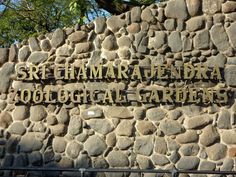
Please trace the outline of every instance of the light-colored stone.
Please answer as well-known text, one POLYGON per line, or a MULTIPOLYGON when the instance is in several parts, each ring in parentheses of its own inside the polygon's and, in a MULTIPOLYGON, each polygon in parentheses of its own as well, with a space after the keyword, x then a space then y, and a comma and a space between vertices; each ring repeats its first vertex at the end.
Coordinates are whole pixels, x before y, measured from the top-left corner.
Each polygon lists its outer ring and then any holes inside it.
POLYGON ((191 32, 202 29, 203 27, 204 29, 205 19, 205 18, 201 16, 199 17, 194 17, 188 20, 186 23, 187 26, 186 27, 187 30, 191 32))
POLYGON ((79 154, 83 147, 81 147, 83 146, 79 144, 75 141, 73 141, 69 143, 68 144, 66 148, 66 153, 69 157, 73 159, 77 158, 79 154))
POLYGON ((197 129, 197 128, 205 126, 211 123, 212 122, 212 118, 206 115, 201 115, 203 116, 197 116, 190 118, 189 118, 185 120, 186 126, 186 128, 191 129, 197 129))
POLYGON ((199 144, 188 143, 190 144, 185 144, 180 147, 179 151, 182 155, 183 153, 183 156, 196 156, 198 153, 200 149, 198 145, 199 144))
POLYGON ((164 134, 168 136, 171 135, 175 135, 181 133, 183 131, 183 127, 179 122, 172 120, 163 120, 162 122, 161 120, 160 126, 160 130, 163 131, 164 134))
POLYGON ((128 158, 125 154, 120 151, 113 151, 109 153, 107 159, 111 167, 125 167, 129 166, 129 162, 128 158))
POLYGON ((30 37, 29 40, 29 45, 31 49, 31 51, 40 51, 41 50, 38 42, 37 38, 33 37, 30 37))
POLYGON ((162 120, 165 116, 166 114, 163 109, 159 108, 151 108, 153 109, 148 109, 146 113, 146 116, 149 120, 154 121, 158 121, 162 120))
POLYGON ((113 32, 117 32, 119 30, 123 27, 125 26, 125 20, 122 19, 118 16, 114 16, 110 17, 107 21, 107 25, 109 29, 113 32))
POLYGON ((165 44, 167 37, 166 33, 162 31, 158 31, 156 32, 155 33, 155 37, 149 39, 149 45, 148 43, 149 48, 158 49, 160 48, 165 44))
POLYGON ((174 0, 170 0, 170 2, 169 0, 165 9, 165 13, 166 17, 170 18, 174 18, 178 19, 183 20, 187 19, 188 15, 187 8, 186 4, 184 0, 177 0, 179 1, 174 0))
POLYGON ((133 117, 132 113, 131 112, 127 107, 123 107, 109 106, 108 109, 105 110, 106 115, 111 118, 116 118, 125 119, 129 119, 133 117))
POLYGON ((137 161, 138 164, 140 169, 149 169, 153 167, 153 165, 150 159, 147 157, 141 155, 137 155, 137 159, 136 157, 137 161))
POLYGON ((200 136, 200 143, 205 146, 209 146, 216 142, 216 141, 220 139, 219 133, 218 133, 216 128, 210 125, 205 128, 203 130, 202 134, 200 136))
POLYGON ((153 134, 156 130, 156 128, 152 122, 148 121, 138 121, 137 124, 137 130, 143 135, 153 134))
POLYGON ((207 154, 210 159, 216 161, 222 159, 226 156, 227 148, 228 147, 224 145, 219 143, 217 143, 211 146, 206 149, 207 154))
POLYGON ((236 2, 232 1, 229 1, 225 2, 222 6, 222 12, 226 13, 235 12, 236 10, 236 2))
POLYGON ((202 9, 203 7, 203 12, 207 14, 212 14, 210 15, 217 13, 215 12, 219 12, 221 9, 221 1, 219 0, 203 0, 203 4, 202 9))
POLYGON ((63 137, 55 137, 53 140, 52 145, 54 152, 58 153, 62 153, 65 152, 66 147, 67 143, 63 137))
POLYGON ((16 106, 13 112, 13 119, 16 120, 22 120, 26 119, 29 115, 29 109, 28 107, 24 105, 19 105, 21 106, 16 106))
POLYGON ((154 147, 155 151, 156 152, 160 154, 166 154, 167 150, 167 145, 165 139, 160 137, 157 137, 155 140, 155 149, 154 147))
POLYGON ((191 156, 187 156, 185 157, 181 157, 177 164, 177 168, 183 170, 190 170, 197 169, 198 165, 200 161, 200 159, 196 157, 191 156))
POLYGON ((98 19, 97 17, 94 23, 95 23, 95 32, 98 34, 102 33, 104 30, 106 26, 106 18, 102 17, 98 17, 98 19))
POLYGON ((134 143, 132 139, 127 137, 119 137, 117 140, 117 146, 120 150, 124 150, 128 149, 132 144, 133 146, 133 142, 134 143))
POLYGON ((7 112, 4 111, 0 113, 0 127, 4 128, 8 128, 10 124, 11 124, 13 120, 12 121, 12 116, 7 112))
POLYGON ((217 54, 219 55, 209 57, 208 59, 207 57, 207 61, 206 63, 208 67, 214 67, 217 62, 217 66, 221 68, 224 68, 226 61, 226 57, 223 55, 221 54, 217 54))
POLYGON ((90 119, 92 120, 88 120, 86 123, 90 126, 90 128, 99 133, 105 135, 112 131, 113 129, 113 128, 109 120, 103 119, 105 120, 99 119, 90 119))
POLYGON ((180 52, 182 49, 182 43, 181 36, 180 32, 176 31, 172 32, 168 37, 168 44, 170 47, 172 52, 180 52))
POLYGON ((116 131, 117 135, 122 136, 131 136, 133 133, 134 128, 133 124, 129 121, 127 120, 123 120, 123 122, 122 120, 118 126, 117 125, 116 131))
POLYGON ((197 0, 186 0, 186 1, 188 12, 191 16, 193 16, 197 15, 200 10, 201 5, 201 1, 197 0))
POLYGON ((8 130, 11 134, 23 135, 26 131, 26 130, 22 122, 13 122, 15 123, 11 124, 8 130))
POLYGON ((109 37, 108 35, 102 43, 102 47, 107 50, 109 51, 117 49, 117 43, 116 39, 114 35, 109 35, 109 37))
POLYGON ((8 54, 9 50, 6 48, 0 48, 0 63, 1 65, 5 63, 6 61, 7 63, 8 58, 8 54))
POLYGON ((215 24, 212 28, 210 32, 211 36, 211 38, 214 44, 220 52, 224 52, 225 51, 230 47, 229 40, 229 39, 224 28, 222 24, 215 24), (220 34, 222 35, 219 35, 220 34))
POLYGON ((32 53, 31 54, 28 59, 27 61, 34 64, 37 64, 45 62, 48 58, 48 53, 39 51, 36 51, 32 53))
POLYGON ((93 45, 89 42, 83 42, 85 43, 80 43, 76 44, 76 46, 75 50, 77 54, 85 53, 89 52, 92 46, 93 45))
POLYGON ((229 111, 225 109, 224 109, 220 112, 217 123, 217 127, 221 129, 231 129, 231 115, 229 111))
POLYGON ((103 110, 101 108, 97 107, 92 107, 90 108, 85 110, 81 112, 81 114, 82 118, 86 119, 103 118, 103 110))
POLYGON ((72 43, 74 43, 85 42, 87 38, 87 33, 83 31, 75 31, 75 32, 68 36, 68 40, 72 43))
POLYGON ((70 119, 68 129, 68 133, 72 135, 76 135, 80 133, 82 130, 82 121, 80 117, 78 116, 72 116, 70 119))
POLYGON ((225 76, 226 84, 229 86, 236 86, 236 76, 235 78, 236 72, 236 66, 234 65, 228 65, 230 66, 226 66, 225 69, 224 74, 225 72, 224 78, 225 76))
POLYGON ((42 105, 37 105, 35 106, 31 106, 30 109, 30 120, 33 121, 40 121, 44 119, 45 117, 46 119, 47 113, 45 109, 42 105))
POLYGON ((184 133, 176 136, 176 141, 181 144, 183 144, 195 142, 198 140, 198 136, 196 131, 194 130, 189 130, 184 133))
POLYGON ((152 160, 155 165, 164 166, 169 163, 169 161, 167 157, 163 155, 154 154, 152 157, 152 160))
POLYGON ((53 34, 52 36, 51 45, 55 48, 59 47, 60 46, 64 43, 65 39, 66 35, 65 37, 65 32, 61 29, 56 29, 53 34))
POLYGON ((216 164, 212 162, 208 161, 201 161, 199 167, 200 170, 215 170, 216 166, 216 164))
POLYGON ((132 23, 136 22, 140 22, 141 18, 141 8, 139 7, 135 7, 131 9, 131 21, 132 23))
POLYGON ((144 137, 137 137, 135 142, 134 145, 134 149, 135 153, 147 156, 151 155, 151 154, 153 150, 153 137, 151 136, 148 136, 144 137))
POLYGON ((9 89, 11 81, 11 77, 14 72, 14 65, 15 67, 14 63, 12 63, 8 62, 4 64, 0 70, 0 93, 7 93, 9 89))
POLYGON ((236 33, 235 31, 236 29, 236 22, 232 23, 230 27, 227 29, 227 33, 230 41, 232 45, 234 48, 235 50, 236 48, 236 35, 235 37, 236 33))
POLYGON ((236 135, 236 131, 232 130, 225 130, 224 132, 223 130, 222 137, 223 142, 230 145, 230 144, 235 145, 236 143, 236 137, 235 139, 236 135))
POLYGON ((84 144, 84 148, 88 153, 91 156, 97 156, 103 154, 107 146, 103 139, 97 135, 92 135, 94 136, 90 136, 84 144))

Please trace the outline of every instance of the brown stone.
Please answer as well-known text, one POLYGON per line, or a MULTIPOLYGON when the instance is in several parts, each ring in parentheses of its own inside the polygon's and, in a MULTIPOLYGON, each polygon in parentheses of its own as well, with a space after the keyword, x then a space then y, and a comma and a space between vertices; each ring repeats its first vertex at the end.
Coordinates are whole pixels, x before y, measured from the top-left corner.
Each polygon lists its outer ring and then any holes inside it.
POLYGON ((222 11, 225 13, 235 12, 236 10, 236 2, 232 1, 228 1, 222 5, 222 11))
POLYGON ((228 156, 231 157, 236 157, 236 147, 232 147, 228 149, 228 156))
POLYGON ((140 25, 137 23, 133 23, 127 27, 127 31, 130 33, 138 33, 140 30, 140 25))

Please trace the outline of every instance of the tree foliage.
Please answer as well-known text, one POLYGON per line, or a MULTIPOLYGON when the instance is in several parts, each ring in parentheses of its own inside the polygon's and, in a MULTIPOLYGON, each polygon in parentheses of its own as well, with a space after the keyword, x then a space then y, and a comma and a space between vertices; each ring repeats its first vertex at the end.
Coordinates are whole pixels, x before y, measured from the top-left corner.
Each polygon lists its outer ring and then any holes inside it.
POLYGON ((110 14, 119 14, 131 9, 132 7, 137 6, 148 5, 156 1, 154 0, 132 0, 128 1, 122 0, 109 0, 111 1, 103 0, 0 0, 0 46, 7 47, 11 44, 15 42, 20 41, 30 36, 38 35, 42 33, 50 32, 58 28, 66 26, 71 26, 77 23, 82 24, 91 21, 95 18, 99 16, 106 16, 110 14))

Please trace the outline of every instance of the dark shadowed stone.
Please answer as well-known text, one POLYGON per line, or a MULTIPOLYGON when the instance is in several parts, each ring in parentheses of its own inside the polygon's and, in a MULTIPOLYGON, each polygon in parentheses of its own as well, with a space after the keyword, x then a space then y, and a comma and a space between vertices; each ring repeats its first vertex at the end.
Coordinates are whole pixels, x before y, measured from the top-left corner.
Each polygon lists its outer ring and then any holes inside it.
POLYGON ((39 139, 38 137, 37 139, 37 134, 33 132, 29 132, 23 136, 22 137, 20 143, 19 142, 20 147, 20 151, 23 152, 30 152, 40 150, 43 145, 43 144, 39 139))
POLYGON ((42 165, 42 159, 43 161, 42 156, 42 154, 40 152, 36 151, 37 152, 33 152, 28 155, 28 159, 29 163, 30 164, 34 166, 37 166, 42 165))
POLYGON ((13 74, 15 69, 14 68, 15 64, 14 66, 14 63, 8 63, 10 62, 6 63, 2 66, 2 67, 0 71, 0 93, 7 93, 9 89, 11 80, 10 78, 12 74, 13 74))
POLYGON ((140 133, 144 135, 153 134, 156 130, 156 128, 152 122, 148 121, 138 121, 137 124, 137 129, 140 133))
POLYGON ((90 119, 92 120, 88 120, 86 123, 90 126, 90 128, 99 133, 105 135, 112 131, 113 130, 113 126, 111 124, 109 120, 105 119, 104 120, 102 119, 90 119))
POLYGON ((197 15, 198 11, 199 12, 201 5, 201 1, 197 0, 186 0, 186 1, 188 12, 191 16, 193 16, 197 15))
POLYGON ((210 32, 212 40, 214 44, 217 48, 219 51, 223 52, 227 50, 230 46, 228 37, 222 24, 215 24, 212 28, 210 32), (222 35, 219 35, 220 34, 222 35))
POLYGON ((229 111, 225 109, 221 111, 219 115, 217 123, 217 127, 221 129, 231 129, 231 115, 229 111))
POLYGON ((178 19, 183 20, 187 19, 188 15, 186 4, 184 0, 180 0, 176 1, 177 0, 172 0, 168 1, 165 11, 165 13, 166 17, 170 18, 174 18, 178 19))
POLYGON ((207 49, 209 48, 210 40, 210 34, 208 30, 205 30, 197 32, 195 37, 194 38, 194 47, 198 49, 207 49))
POLYGON ((73 142, 68 143, 66 150, 66 154, 71 158, 73 159, 77 158, 80 152, 83 148, 83 146, 79 144, 75 141, 71 141, 73 142))
POLYGON ((102 138, 97 135, 92 135, 94 136, 90 136, 88 139, 84 144, 84 148, 88 153, 91 156, 97 156, 103 154, 107 146, 102 138))
POLYGON ((90 108, 85 110, 81 112, 81 115, 83 119, 87 119, 100 118, 104 118, 103 114, 103 110, 101 108, 97 107, 92 107, 90 108))
POLYGON ((176 136, 176 141, 181 144, 196 142, 198 140, 198 136, 196 131, 192 130, 188 130, 190 131, 187 131, 184 133, 176 136))
POLYGON ((162 110, 164 109, 158 108, 151 108, 153 109, 148 109, 146 113, 146 117, 150 120, 153 121, 159 121, 161 120, 165 117, 166 113, 162 110))
POLYGON ((44 119, 45 117, 46 119, 47 113, 45 109, 42 105, 37 105, 35 106, 31 106, 30 109, 30 117, 31 121, 40 121, 44 119))
POLYGON ((105 159, 102 157, 96 157, 92 159, 92 163, 94 168, 108 168, 109 166, 109 165, 106 160, 107 159, 105 159))
POLYGON ((236 22, 235 22, 233 23, 232 23, 230 27, 227 29, 227 33, 229 37, 231 43, 235 50, 236 48, 236 22))
POLYGON ((27 46, 22 46, 24 47, 20 48, 18 55, 18 59, 23 62, 27 60, 31 52, 30 51, 29 47, 27 46))
POLYGON ((210 125, 205 128, 203 130, 202 134, 200 136, 200 143, 205 146, 209 146, 216 142, 216 141, 220 139, 220 137, 218 133, 216 128, 210 125))
POLYGON ((86 154, 80 154, 78 158, 76 159, 75 163, 75 167, 78 168, 87 168, 91 167, 91 161, 90 157, 86 154))
POLYGON ((65 39, 65 36, 66 38, 64 31, 62 29, 58 29, 54 31, 52 36, 51 45, 55 48, 59 47, 60 46, 64 43, 65 39))
POLYGON ((159 153, 160 154, 166 154, 167 150, 167 145, 165 139, 160 137, 157 137, 155 140, 155 152, 159 153))
POLYGON ((13 122, 15 123, 11 124, 8 130, 11 134, 15 134, 22 135, 26 132, 26 130, 22 122, 13 122))
POLYGON ((190 170, 197 169, 198 165, 200 161, 200 159, 196 157, 188 156, 184 157, 181 157, 179 161, 177 163, 177 168, 183 170, 190 170))
POLYGON ((151 154, 153 150, 153 137, 151 136, 148 136, 144 137, 137 137, 135 142, 134 145, 134 149, 135 153, 147 156, 151 155, 151 154))
POLYGON ((28 61, 29 62, 35 64, 43 63, 44 61, 48 59, 48 53, 39 51, 37 51, 33 53, 29 56, 28 61))
POLYGON ((200 148, 199 148, 198 144, 185 144, 181 146, 179 150, 179 152, 180 152, 185 156, 196 156, 198 153, 200 148))
POLYGON ((236 74, 236 66, 234 65, 228 65, 230 66, 226 66, 225 71, 225 77, 224 75, 226 82, 226 84, 229 86, 236 86, 236 76, 235 78, 236 74))
POLYGON ((8 128, 8 127, 12 122, 12 116, 7 112, 3 111, 2 113, 1 111, 0 118, 0 127, 4 128, 8 128))
POLYGON ((39 45, 38 42, 37 38, 33 37, 30 37, 29 40, 29 45, 31 49, 31 51, 40 51, 41 50, 39 45))
POLYGON ((126 107, 122 107, 118 106, 119 107, 113 106, 109 106, 107 110, 105 112, 106 115, 111 118, 129 119, 133 117, 133 115, 131 111, 126 107))
POLYGON ((177 31, 175 31, 171 33, 168 37, 168 44, 170 47, 173 53, 174 52, 180 52, 182 50, 182 46, 181 33, 177 31))
POLYGON ((199 166, 199 170, 215 170, 216 166, 216 164, 212 162, 208 161, 201 161, 199 166))
POLYGON ((222 159, 226 156, 227 148, 228 147, 224 145, 219 143, 217 143, 211 146, 206 149, 207 154, 210 159, 216 161, 222 159))
POLYGON ((125 20, 122 19, 118 16, 113 16, 109 18, 108 17, 107 24, 108 28, 113 32, 117 32, 119 30, 123 27, 124 27, 126 23, 125 20))
POLYGON ((203 12, 207 14, 215 14, 215 13, 220 11, 221 9, 221 0, 203 0, 203 12))
POLYGON ((58 165, 61 167, 59 168, 73 168, 74 166, 73 160, 67 157, 62 157, 58 165))
POLYGON ((222 138, 223 142, 230 145, 230 144, 235 145, 236 143, 236 137, 235 139, 236 135, 236 131, 231 130, 227 130, 222 133, 222 138))
POLYGON ((134 133, 133 132, 134 127, 131 122, 127 120, 123 120, 123 122, 122 120, 118 126, 117 125, 116 131, 117 135, 122 136, 130 136, 134 133))
POLYGON ((69 119, 69 111, 68 113, 67 109, 63 108, 61 108, 59 114, 58 112, 57 118, 58 122, 64 124, 68 123, 69 119))
POLYGON ((204 29, 205 19, 205 18, 201 16, 199 17, 194 17, 188 20, 186 23, 187 26, 186 27, 187 30, 191 32, 202 29, 203 27, 204 29))
POLYGON ((183 131, 183 127, 179 122, 172 120, 163 120, 165 121, 161 121, 160 126, 160 130, 163 131, 164 134, 169 136, 170 135, 175 135, 181 133, 183 131))
POLYGON ((212 122, 212 118, 206 115, 201 115, 203 116, 196 116, 185 120, 186 122, 186 128, 191 129, 199 128, 203 126, 205 126, 211 123, 212 122))
POLYGON ((84 43, 80 43, 76 44, 76 48, 75 49, 77 54, 85 53, 89 52, 92 46, 93 45, 89 42, 82 42, 84 43))
POLYGON ((110 51, 116 49, 117 48, 117 44, 116 39, 114 35, 109 35, 109 37, 108 35, 102 43, 102 47, 105 49, 110 51))
POLYGON ((127 137, 121 137, 117 139, 117 147, 122 150, 126 150, 127 149, 132 145, 133 145, 133 140, 127 137))
POLYGON ((215 67, 215 66, 217 62, 217 66, 221 68, 224 68, 225 66, 226 61, 226 57, 224 55, 220 54, 216 55, 218 56, 212 56, 209 58, 208 58, 206 63, 208 67, 215 67))
POLYGON ((12 167, 14 159, 14 155, 8 154, 3 158, 2 163, 2 167, 12 167))
POLYGON ((1 65, 5 63, 6 61, 7 63, 8 57, 8 51, 10 51, 6 48, 0 48, 0 63, 1 65))
POLYGON ((18 50, 15 44, 12 44, 9 50, 9 61, 14 62, 16 61, 17 55, 18 50))
POLYGON ((80 117, 78 116, 74 116, 70 117, 70 120, 68 128, 68 133, 72 135, 76 135, 80 133, 82 130, 82 121, 80 117))
POLYGON ((77 43, 86 41, 87 37, 87 33, 83 31, 75 31, 75 32, 71 34, 68 38, 68 40, 72 43, 77 43))
POLYGON ((152 160, 155 165, 163 166, 169 163, 169 161, 167 157, 163 155, 154 154, 152 157, 152 160))
POLYGON ((111 167, 127 167, 129 166, 129 162, 128 158, 125 154, 120 151, 113 151, 109 153, 107 159, 111 167))
POLYGON ((51 44, 49 40, 46 39, 41 42, 41 46, 42 50, 47 52, 51 50, 51 44))
POLYGON ((27 165, 27 156, 24 154, 19 154, 15 156, 14 160, 13 167, 23 167, 27 165))
POLYGON ((100 17, 96 18, 96 19, 94 23, 95 23, 95 33, 99 34, 103 32, 105 30, 106 26, 106 18, 104 17, 100 17))
POLYGON ((140 22, 141 18, 141 8, 139 7, 134 7, 133 9, 132 7, 131 14, 131 21, 132 23, 136 22, 140 22))
POLYGON ((65 152, 66 147, 67 143, 63 137, 55 137, 53 140, 52 145, 54 152, 58 153, 62 153, 65 152))

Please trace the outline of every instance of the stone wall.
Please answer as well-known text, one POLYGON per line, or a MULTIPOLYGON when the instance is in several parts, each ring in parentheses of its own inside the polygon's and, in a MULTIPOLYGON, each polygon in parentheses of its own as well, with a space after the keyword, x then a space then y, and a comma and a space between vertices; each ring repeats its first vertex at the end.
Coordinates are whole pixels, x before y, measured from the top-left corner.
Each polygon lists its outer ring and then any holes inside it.
MULTIPOLYGON (((231 170, 235 170, 236 158, 236 106, 234 96, 230 99, 228 104, 224 105, 213 104, 205 106, 194 104, 185 104, 181 105, 171 104, 111 105, 83 105, 69 104, 65 105, 47 104, 32 105, 16 104, 11 101, 11 89, 34 89, 43 84, 18 81, 14 79, 15 68, 20 65, 50 63, 74 63, 79 64, 83 62, 90 64, 126 63, 130 65, 137 63, 141 66, 146 66, 162 64, 172 64, 180 67, 185 63, 197 64, 204 63, 210 66, 218 65, 224 69, 225 82, 219 83, 204 81, 195 84, 202 87, 230 87, 233 92, 236 85, 236 2, 232 0, 171 0, 165 3, 155 4, 148 7, 137 7, 128 12, 118 16, 112 16, 107 19, 102 17, 98 18, 92 23, 85 26, 78 26, 71 28, 57 29, 55 32, 37 37, 32 37, 16 45, 12 45, 9 49, 0 49, 0 111, 0 158, 1 166, 29 166, 77 168, 104 168, 125 167, 147 169, 166 169, 231 170), (92 110, 93 114, 89 114, 92 110)), ((53 86, 74 89, 79 88, 120 88, 132 90, 138 87, 161 86, 168 86, 173 87, 184 82, 171 83, 167 81, 149 82, 128 81, 124 82, 108 82, 73 83, 58 81, 53 86)))

